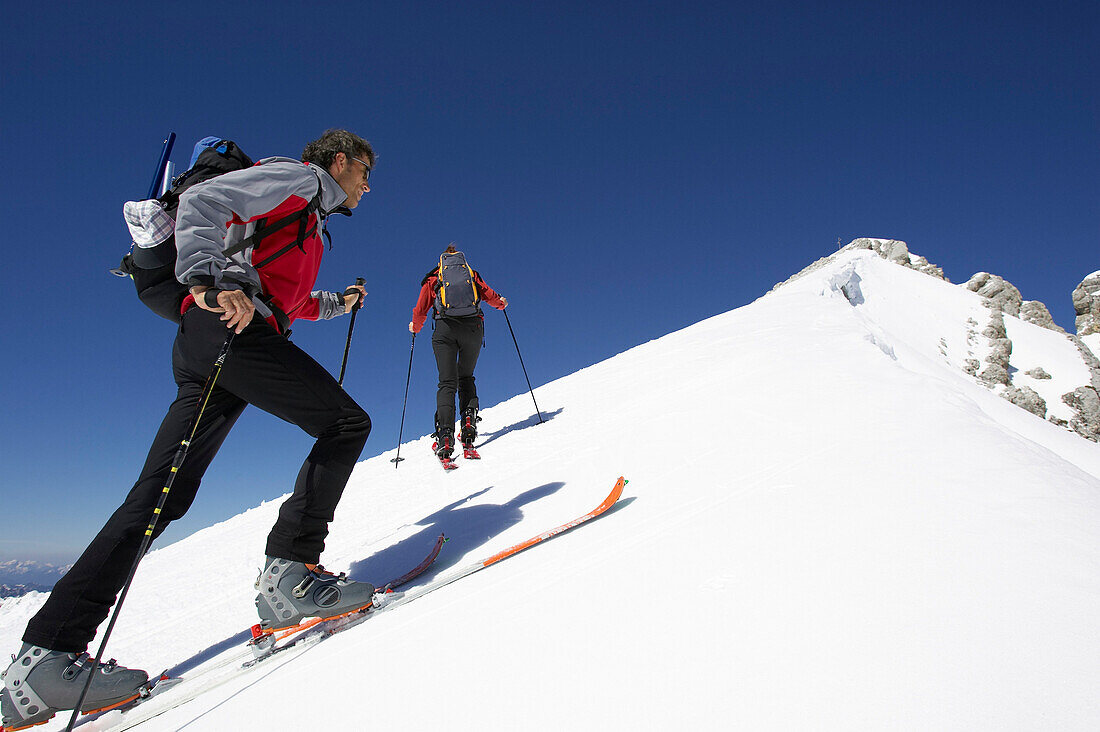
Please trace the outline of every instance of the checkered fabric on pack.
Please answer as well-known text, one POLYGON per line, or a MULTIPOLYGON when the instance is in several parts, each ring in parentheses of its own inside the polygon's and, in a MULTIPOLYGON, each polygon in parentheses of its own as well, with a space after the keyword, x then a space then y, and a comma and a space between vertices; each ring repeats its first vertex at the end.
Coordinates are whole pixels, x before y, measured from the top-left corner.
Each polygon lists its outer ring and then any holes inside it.
POLYGON ((175 223, 171 216, 165 211, 159 200, 151 199, 142 201, 130 201, 125 203, 123 209, 124 216, 135 245, 144 248, 152 247, 165 241, 174 233, 175 223))

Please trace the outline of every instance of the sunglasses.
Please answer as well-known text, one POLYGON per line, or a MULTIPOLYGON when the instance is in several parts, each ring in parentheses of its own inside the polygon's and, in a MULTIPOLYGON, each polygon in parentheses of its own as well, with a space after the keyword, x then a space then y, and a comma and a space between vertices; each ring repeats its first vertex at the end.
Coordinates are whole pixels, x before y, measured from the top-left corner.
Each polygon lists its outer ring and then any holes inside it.
POLYGON ((364 161, 356 157, 351 157, 350 159, 363 165, 364 169, 363 179, 364 183, 368 181, 371 171, 371 167, 364 161))

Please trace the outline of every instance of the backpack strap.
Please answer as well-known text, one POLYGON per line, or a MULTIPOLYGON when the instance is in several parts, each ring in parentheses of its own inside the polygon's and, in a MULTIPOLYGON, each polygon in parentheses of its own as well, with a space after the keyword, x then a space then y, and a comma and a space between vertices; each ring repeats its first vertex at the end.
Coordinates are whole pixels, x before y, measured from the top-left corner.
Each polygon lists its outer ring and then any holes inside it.
MULTIPOLYGON (((305 227, 309 217, 320 208, 322 192, 320 180, 318 180, 318 192, 304 208, 281 218, 270 224, 265 225, 255 231, 249 236, 224 250, 223 255, 229 257, 239 253, 249 247, 257 247, 262 239, 296 222, 299 223, 299 231, 297 239, 293 244, 285 248, 275 255, 266 259, 263 264, 267 263, 273 259, 284 254, 295 246, 301 247, 305 240, 316 230, 316 225, 306 233, 305 227)), ((257 267, 262 265, 253 265, 257 267)))
POLYGON ((304 251, 304 241, 315 233, 318 225, 315 223, 306 231, 306 225, 310 215, 315 208, 311 209, 314 203, 319 204, 320 194, 312 200, 309 206, 302 210, 302 215, 297 218, 299 226, 297 235, 295 240, 261 261, 253 264, 254 269, 258 269, 277 259, 296 247, 304 251))
POLYGON ((474 300, 474 305, 477 307, 481 300, 480 293, 477 286, 478 275, 467 262, 466 267, 470 274, 471 287, 473 292, 474 300))
POLYGON ((441 254, 439 266, 439 280, 437 284, 437 293, 441 308, 445 311, 447 306, 446 301, 446 289, 443 277, 443 257, 441 254))

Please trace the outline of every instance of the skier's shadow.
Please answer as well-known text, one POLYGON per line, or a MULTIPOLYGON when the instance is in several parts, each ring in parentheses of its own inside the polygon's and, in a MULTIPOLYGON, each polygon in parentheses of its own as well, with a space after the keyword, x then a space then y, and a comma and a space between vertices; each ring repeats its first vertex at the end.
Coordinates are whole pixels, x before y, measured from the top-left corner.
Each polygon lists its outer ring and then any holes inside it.
POLYGON ((508 426, 502 428, 493 432, 485 433, 489 438, 474 446, 479 448, 511 432, 528 428, 550 420, 559 415, 565 408, 560 407, 552 412, 545 412, 541 414, 541 423, 539 414, 532 415, 526 419, 508 426))
MULTIPOLYGON (((437 559, 427 571, 411 582, 409 587, 428 581, 456 564, 460 558, 521 521, 523 517, 522 507, 556 492, 566 484, 562 482, 551 482, 526 491, 504 504, 483 504, 467 505, 490 490, 489 486, 447 506, 414 523, 424 529, 364 559, 352 563, 348 576, 358 581, 369 581, 379 587, 400 576, 419 564, 427 556, 440 532, 448 538, 437 559)), ((209 646, 167 671, 169 677, 178 677, 234 647, 244 645, 252 636, 248 629, 209 646)))
POLYGON ((422 560, 440 532, 448 539, 435 563, 411 584, 418 584, 428 581, 456 564, 459 559, 521 521, 523 517, 522 507, 557 492, 564 486, 564 482, 551 482, 526 491, 503 504, 473 503, 476 499, 490 490, 491 486, 463 498, 416 522, 423 529, 395 544, 351 565, 348 575, 353 579, 381 585, 402 574, 422 560))

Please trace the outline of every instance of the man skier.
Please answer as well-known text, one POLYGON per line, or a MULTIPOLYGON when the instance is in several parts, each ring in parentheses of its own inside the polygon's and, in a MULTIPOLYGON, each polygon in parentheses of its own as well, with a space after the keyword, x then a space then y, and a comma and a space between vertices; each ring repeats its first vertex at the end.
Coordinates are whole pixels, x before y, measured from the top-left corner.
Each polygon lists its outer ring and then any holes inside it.
POLYGON ((424 276, 408 330, 416 335, 423 326, 431 308, 435 321, 432 343, 439 375, 435 419, 435 452, 447 468, 454 448, 455 398, 457 391, 462 419, 460 438, 468 456, 476 456, 472 452, 479 406, 475 384, 474 371, 484 339, 484 316, 478 304, 483 300, 501 311, 508 305, 507 300, 487 285, 478 273, 467 264, 464 254, 456 250, 452 243, 441 255, 439 264, 424 276))
POLYGON ((19 653, 5 673, 0 705, 4 730, 22 729, 49 720, 58 710, 73 710, 90 672, 94 677, 81 711, 111 708, 134 698, 148 674, 107 662, 95 670, 86 650, 125 582, 179 447, 197 410, 200 394, 230 328, 236 335, 153 533, 153 539, 189 508, 205 471, 245 406, 252 404, 303 429, 316 440, 267 539, 265 567, 257 584, 256 606, 263 626, 274 629, 296 625, 303 617, 328 617, 370 605, 374 587, 327 573, 317 564, 339 499, 371 429, 370 418, 325 369, 285 337, 294 319, 328 319, 349 311, 366 292, 356 284, 343 293, 312 291, 324 249, 322 237, 325 217, 342 207, 355 208, 366 191, 375 156, 369 142, 345 130, 331 130, 304 148, 301 162, 288 158, 269 158, 250 168, 218 176, 183 192, 176 217, 177 279, 190 287, 173 350, 173 373, 179 390, 152 444, 141 475, 126 498, 28 624, 19 653), (285 227, 227 259, 222 252, 266 224, 306 208, 316 198, 320 206, 298 226, 285 227))

